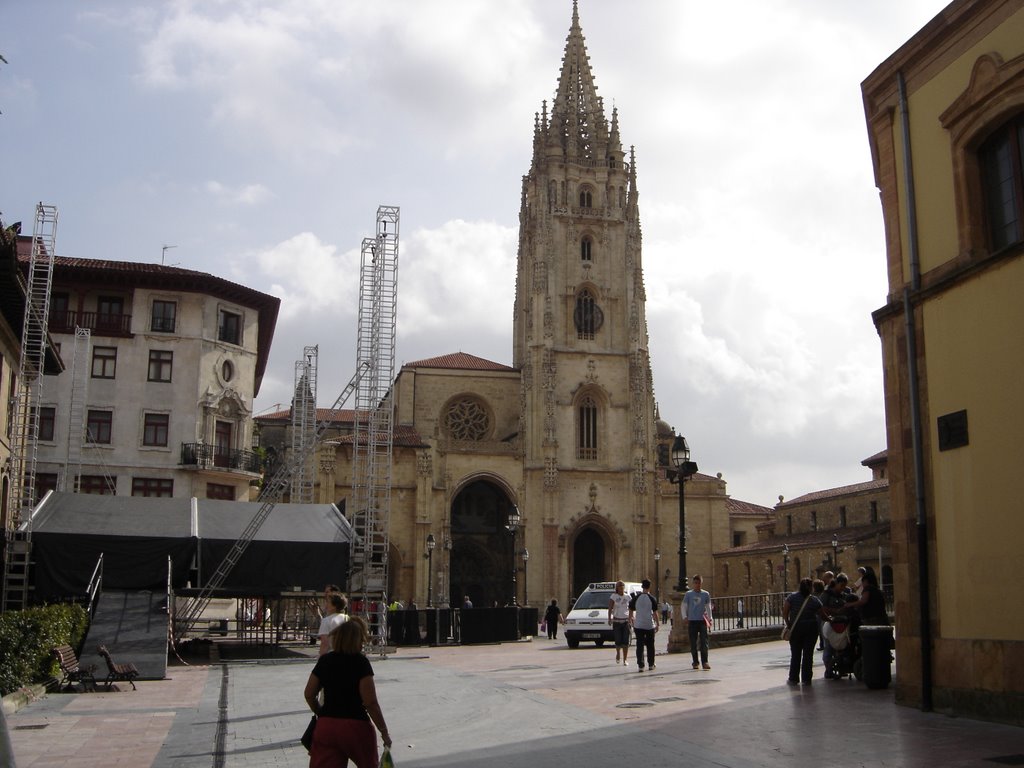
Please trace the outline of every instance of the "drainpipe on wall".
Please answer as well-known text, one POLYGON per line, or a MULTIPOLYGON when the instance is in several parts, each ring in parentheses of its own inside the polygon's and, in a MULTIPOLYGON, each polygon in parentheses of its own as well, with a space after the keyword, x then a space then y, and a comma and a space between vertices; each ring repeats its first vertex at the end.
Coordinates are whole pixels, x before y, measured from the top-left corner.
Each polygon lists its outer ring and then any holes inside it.
POLYGON ((920 412, 920 389, 917 362, 916 327, 911 293, 920 289, 920 268, 916 203, 910 134, 910 123, 905 79, 901 70, 897 75, 904 155, 904 168, 908 230, 908 243, 911 278, 910 288, 904 287, 903 302, 907 343, 907 359, 914 465, 915 501, 917 541, 919 590, 921 677, 921 711, 931 711, 933 707, 932 694, 932 640, 930 618, 930 576, 924 477, 923 428, 920 412))

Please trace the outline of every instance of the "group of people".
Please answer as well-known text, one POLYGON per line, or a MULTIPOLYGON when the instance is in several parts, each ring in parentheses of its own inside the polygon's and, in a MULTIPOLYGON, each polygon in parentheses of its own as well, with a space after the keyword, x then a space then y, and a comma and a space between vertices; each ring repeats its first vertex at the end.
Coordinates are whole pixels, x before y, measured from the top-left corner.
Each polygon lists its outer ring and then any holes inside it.
POLYGON ((790 667, 787 682, 791 686, 811 684, 815 645, 822 651, 826 678, 833 678, 832 667, 833 648, 823 635, 824 624, 838 614, 848 615, 855 612, 861 625, 880 625, 889 623, 883 594, 874 570, 869 567, 858 568, 860 578, 851 588, 847 574, 826 572, 822 580, 802 579, 798 590, 787 596, 782 608, 783 618, 789 631, 791 654, 790 667))
MULTIPOLYGON (((661 624, 667 622, 672 607, 666 601, 660 604, 650 592, 651 583, 647 578, 641 581, 641 591, 630 596, 625 594, 625 583, 619 580, 609 600, 608 620, 612 627, 617 663, 627 664, 630 641, 630 632, 631 627, 636 638, 637 650, 636 656, 639 670, 655 669, 655 636, 661 624)), ((691 588, 684 593, 681 605, 681 612, 687 624, 693 669, 710 670, 708 632, 712 622, 710 594, 702 588, 702 577, 697 574, 692 577, 691 588)))
POLYGON ((392 742, 376 695, 372 666, 362 650, 369 639, 369 630, 363 618, 345 615, 347 600, 335 585, 327 585, 324 597, 325 614, 317 631, 320 642, 318 659, 305 685, 303 697, 316 719, 310 750, 310 768, 337 768, 348 765, 350 759, 357 768, 377 768, 379 759, 375 726, 386 749, 392 742))

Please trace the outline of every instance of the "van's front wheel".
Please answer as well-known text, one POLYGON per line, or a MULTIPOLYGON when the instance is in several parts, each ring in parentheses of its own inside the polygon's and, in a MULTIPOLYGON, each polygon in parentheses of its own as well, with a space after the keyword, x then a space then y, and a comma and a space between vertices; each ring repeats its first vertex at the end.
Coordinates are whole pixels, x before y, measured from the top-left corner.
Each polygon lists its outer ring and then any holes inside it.
POLYGON ((569 648, 574 649, 579 648, 580 640, 574 636, 566 634, 566 638, 567 644, 569 648))

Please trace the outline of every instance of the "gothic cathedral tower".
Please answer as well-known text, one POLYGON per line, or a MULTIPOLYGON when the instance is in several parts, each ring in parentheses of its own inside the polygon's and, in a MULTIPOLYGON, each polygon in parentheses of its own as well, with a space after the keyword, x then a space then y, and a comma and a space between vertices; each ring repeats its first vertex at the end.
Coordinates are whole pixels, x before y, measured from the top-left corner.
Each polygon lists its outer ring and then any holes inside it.
POLYGON ((589 581, 643 578, 654 548, 656 515, 653 485, 656 461, 655 411, 646 322, 635 153, 631 147, 628 162, 620 139, 617 109, 613 109, 610 124, 595 84, 575 3, 556 93, 549 114, 546 101, 535 119, 532 167, 523 179, 514 322, 513 366, 521 370, 520 431, 523 449, 523 485, 520 491, 521 511, 532 529, 543 528, 543 581, 550 595, 577 595, 589 581))

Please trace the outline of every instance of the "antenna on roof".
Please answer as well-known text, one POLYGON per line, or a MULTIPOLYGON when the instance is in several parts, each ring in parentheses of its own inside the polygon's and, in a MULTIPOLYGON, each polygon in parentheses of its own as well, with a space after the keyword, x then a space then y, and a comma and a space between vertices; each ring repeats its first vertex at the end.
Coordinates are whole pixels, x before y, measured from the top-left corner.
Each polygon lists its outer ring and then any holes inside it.
POLYGON ((161 265, 165 265, 166 251, 177 247, 179 247, 175 245, 163 245, 162 248, 161 261, 161 265))

